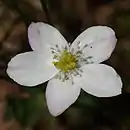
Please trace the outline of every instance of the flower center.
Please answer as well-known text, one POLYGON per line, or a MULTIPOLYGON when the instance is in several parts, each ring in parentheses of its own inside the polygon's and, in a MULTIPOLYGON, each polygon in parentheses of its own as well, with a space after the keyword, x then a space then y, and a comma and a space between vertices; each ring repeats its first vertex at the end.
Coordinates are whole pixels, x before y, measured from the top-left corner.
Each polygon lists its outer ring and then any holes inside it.
POLYGON ((53 63, 57 69, 61 70, 62 72, 67 73, 75 69, 76 67, 77 69, 77 63, 78 61, 75 55, 71 53, 66 50, 65 50, 60 54, 62 55, 58 56, 54 57, 58 59, 58 61, 54 62, 53 63))
POLYGON ((54 77, 59 79, 63 80, 61 81, 71 80, 73 85, 73 77, 76 76, 82 76, 82 72, 83 72, 81 67, 86 64, 93 63, 89 60, 93 57, 89 56, 85 56, 84 52, 83 54, 83 49, 87 47, 87 45, 85 45, 81 48, 79 44, 81 43, 79 42, 77 42, 77 44, 75 48, 70 48, 70 44, 69 46, 65 46, 65 47, 61 49, 58 45, 54 45, 56 46, 50 48, 52 53, 54 57, 53 58, 54 61, 52 62, 55 67, 59 70, 60 70, 58 74, 54 77))

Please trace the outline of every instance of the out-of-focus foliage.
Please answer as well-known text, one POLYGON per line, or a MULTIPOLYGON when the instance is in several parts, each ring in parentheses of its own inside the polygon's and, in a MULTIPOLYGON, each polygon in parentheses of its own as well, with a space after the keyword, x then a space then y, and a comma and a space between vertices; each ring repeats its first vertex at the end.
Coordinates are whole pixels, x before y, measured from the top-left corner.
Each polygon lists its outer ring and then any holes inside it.
POLYGON ((7 109, 6 117, 9 118, 7 117, 11 115, 7 115, 12 113, 15 118, 20 122, 23 127, 34 126, 38 120, 39 120, 42 115, 43 117, 44 105, 44 101, 43 103, 44 95, 41 91, 36 89, 37 88, 33 88, 31 89, 35 89, 35 94, 30 94, 29 97, 21 99, 20 97, 12 95, 14 97, 9 97, 8 100, 7 108, 10 108, 9 109, 9 110, 7 109))
POLYGON ((130 0, 0 0, 0 79, 0 130, 69 130, 130 130, 130 94, 130 48, 130 0), (55 118, 50 115, 46 106, 44 95, 46 85, 45 84, 36 88, 28 88, 20 86, 14 82, 7 76, 6 71, 8 61, 14 56, 19 53, 31 50, 31 49, 28 43, 27 32, 27 28, 29 24, 34 21, 41 21, 46 22, 54 26, 59 29, 61 33, 65 36, 68 41, 71 42, 84 30, 89 27, 95 25, 104 25, 112 27, 115 31, 118 39, 118 43, 111 57, 105 64, 109 64, 110 66, 114 67, 121 76, 124 84, 123 89, 123 94, 119 96, 110 98, 97 98, 90 95, 82 91, 80 97, 75 104, 74 104, 60 116, 55 118), (5 112, 5 118, 3 117, 5 112))

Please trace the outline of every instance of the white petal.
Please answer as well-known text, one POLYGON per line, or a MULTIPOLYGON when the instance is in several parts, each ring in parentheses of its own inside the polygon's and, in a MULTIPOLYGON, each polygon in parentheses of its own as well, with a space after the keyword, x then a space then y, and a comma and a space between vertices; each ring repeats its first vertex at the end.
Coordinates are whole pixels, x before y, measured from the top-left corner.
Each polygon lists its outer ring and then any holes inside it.
POLYGON ((20 54, 19 54, 13 58, 11 60, 8 65, 7 72, 8 74, 13 80, 22 85, 29 86, 34 86, 42 83, 48 80, 54 76, 57 72, 56 68, 49 62, 49 59, 47 62, 47 58, 45 58, 42 56, 38 55, 34 52, 28 52, 20 54))
POLYGON ((115 32, 110 28, 105 26, 93 26, 95 27, 91 27, 87 29, 82 33, 78 36, 72 44, 72 47, 70 47, 75 49, 77 45, 75 44, 79 43, 80 48, 82 48, 86 45, 87 46, 83 49, 83 53, 84 53, 86 57, 91 56, 90 62, 98 63, 103 62, 103 61, 108 59, 113 51, 115 47, 117 40, 115 36, 115 32))
POLYGON ((72 82, 68 80, 63 82, 61 80, 53 78, 54 79, 50 80, 47 86, 46 93, 46 99, 48 108, 50 112, 53 116, 57 116, 64 112, 68 107, 76 101, 80 93, 80 89, 79 85, 81 85, 76 81, 75 80, 73 85, 72 82))
POLYGON ((47 24, 40 22, 36 23, 34 23, 30 24, 29 28, 28 29, 28 34, 29 42, 33 50, 40 52, 38 51, 40 51, 44 52, 49 50, 51 46, 52 47, 55 47, 55 45, 58 45, 60 49, 65 46, 66 46, 67 42, 57 29, 47 24))
POLYGON ((109 66, 102 64, 88 64, 90 65, 83 66, 82 70, 83 70, 84 73, 83 74, 81 82, 82 82, 82 86, 83 90, 84 90, 88 93, 98 97, 108 97, 115 96, 121 94, 122 84, 121 78, 119 76, 113 68, 109 66))

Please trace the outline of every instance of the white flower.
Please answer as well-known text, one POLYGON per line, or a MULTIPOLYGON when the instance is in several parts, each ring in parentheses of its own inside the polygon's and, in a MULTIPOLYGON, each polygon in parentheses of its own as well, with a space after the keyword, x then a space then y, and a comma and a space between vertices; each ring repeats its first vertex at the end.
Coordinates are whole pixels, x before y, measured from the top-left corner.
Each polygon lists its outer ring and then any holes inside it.
POLYGON ((110 56, 115 47, 117 40, 114 32, 111 28, 104 26, 97 26, 91 27, 86 30, 77 37, 71 45, 67 42, 57 29, 47 24, 43 23, 32 23, 28 29, 28 36, 30 45, 33 51, 28 52, 20 54, 11 59, 8 65, 7 72, 10 77, 19 84, 27 86, 35 86, 39 84, 43 83, 49 80, 46 90, 46 97, 47 103, 50 113, 54 116, 58 116, 63 112, 72 104, 76 101, 80 93, 81 88, 88 93, 98 97, 108 97, 115 96, 121 94, 122 82, 120 77, 113 68, 104 64, 98 64, 106 60, 110 57, 110 56))

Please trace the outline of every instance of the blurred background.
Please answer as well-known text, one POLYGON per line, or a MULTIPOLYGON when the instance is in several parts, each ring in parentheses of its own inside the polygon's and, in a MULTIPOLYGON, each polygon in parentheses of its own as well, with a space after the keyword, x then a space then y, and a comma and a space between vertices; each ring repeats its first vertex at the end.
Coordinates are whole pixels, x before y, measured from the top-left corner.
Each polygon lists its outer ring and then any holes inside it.
POLYGON ((0 130, 130 130, 130 70, 130 0, 0 0, 0 130), (42 21, 50 24, 56 27, 64 36, 71 43, 82 31, 91 26, 98 25, 105 25, 110 27, 115 30, 118 41, 116 48, 113 53, 110 59, 104 63, 109 65, 113 67, 118 73, 121 77, 124 85, 123 88, 123 94, 115 97, 107 98, 97 98, 90 95, 82 91, 80 96, 78 100, 67 110, 61 115, 57 117, 53 117, 49 114, 44 97, 45 89, 47 83, 30 89, 19 85, 14 82, 7 76, 6 71, 7 65, 10 60, 14 56, 19 53, 24 52, 31 50, 31 49, 28 43, 27 32, 28 25, 32 22, 36 22, 38 21, 42 21))

